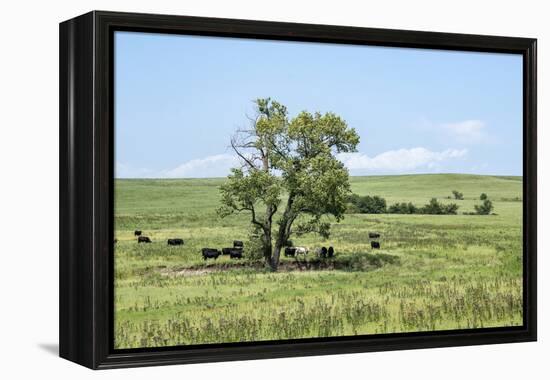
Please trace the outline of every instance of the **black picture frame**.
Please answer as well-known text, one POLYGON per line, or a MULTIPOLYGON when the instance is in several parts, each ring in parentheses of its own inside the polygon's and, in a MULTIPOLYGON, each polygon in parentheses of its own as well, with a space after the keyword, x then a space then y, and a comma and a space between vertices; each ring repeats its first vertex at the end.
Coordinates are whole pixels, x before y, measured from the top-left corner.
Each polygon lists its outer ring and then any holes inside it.
POLYGON ((60 258, 60 356, 90 368, 95 369, 331 354, 453 346, 535 341, 537 336, 536 252, 537 248, 536 69, 536 39, 396 30, 195 17, 94 11, 60 23, 60 258), (296 41, 486 52, 514 53, 523 55, 523 227, 523 262, 524 326, 329 338, 209 345, 198 346, 117 350, 113 348, 113 183, 113 33, 118 30, 146 32, 296 41))

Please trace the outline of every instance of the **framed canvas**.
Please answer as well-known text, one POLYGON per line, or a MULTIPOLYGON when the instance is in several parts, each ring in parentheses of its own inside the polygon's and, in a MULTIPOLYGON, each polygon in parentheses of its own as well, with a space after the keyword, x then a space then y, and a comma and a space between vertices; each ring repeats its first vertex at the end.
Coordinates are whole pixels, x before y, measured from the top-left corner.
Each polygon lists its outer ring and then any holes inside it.
POLYGON ((93 369, 531 341, 536 340, 536 39, 96 11, 60 23, 60 356, 93 369))

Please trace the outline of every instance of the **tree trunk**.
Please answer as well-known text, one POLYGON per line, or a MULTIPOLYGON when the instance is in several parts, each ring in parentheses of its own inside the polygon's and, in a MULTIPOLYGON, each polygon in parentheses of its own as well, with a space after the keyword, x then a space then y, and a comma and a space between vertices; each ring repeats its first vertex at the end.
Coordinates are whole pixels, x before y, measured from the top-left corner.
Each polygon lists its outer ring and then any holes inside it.
POLYGON ((272 247, 271 234, 269 230, 264 230, 263 239, 263 252, 266 265, 272 266, 272 247))
POLYGON ((278 269, 280 258, 280 254, 282 247, 279 243, 279 241, 277 241, 274 252, 272 258, 271 269, 275 271, 279 270, 278 269))
POLYGON ((291 213, 291 209, 294 201, 294 195, 290 194, 288 199, 286 208, 283 214, 282 218, 279 223, 279 229, 276 237, 275 248, 272 258, 272 263, 271 265, 272 269, 276 271, 278 267, 280 259, 280 254, 288 239, 290 234, 290 228, 293 222, 294 218, 291 213))
POLYGON ((287 229, 288 219, 287 220, 284 214, 282 219, 279 223, 279 228, 278 232, 276 236, 275 247, 272 257, 271 267, 275 272, 278 268, 280 257, 280 253, 287 239, 287 235, 286 233, 287 229))

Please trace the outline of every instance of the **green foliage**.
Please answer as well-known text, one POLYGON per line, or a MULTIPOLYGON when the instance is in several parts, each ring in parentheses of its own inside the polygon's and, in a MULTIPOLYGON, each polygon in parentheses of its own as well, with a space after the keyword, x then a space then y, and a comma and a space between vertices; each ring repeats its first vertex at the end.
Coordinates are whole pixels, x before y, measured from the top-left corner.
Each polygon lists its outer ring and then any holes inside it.
POLYGON ((450 204, 443 205, 442 210, 443 208, 443 214, 450 215, 456 215, 459 207, 457 204, 452 203, 450 204))
POLYGON ((427 204, 422 207, 417 207, 411 202, 405 203, 407 202, 396 203, 392 205, 388 208, 388 213, 395 214, 418 214, 441 215, 456 215, 458 210, 459 206, 453 203, 449 204, 445 204, 438 202, 436 198, 432 198, 427 204))
POLYGON ((488 195, 485 193, 481 193, 480 197, 479 198, 480 200, 484 200, 488 199, 488 195))
POLYGON ((346 197, 350 192, 348 171, 336 157, 336 153, 354 151, 359 141, 359 137, 353 128, 349 128, 344 120, 333 113, 311 113, 303 111, 293 118, 289 119, 286 107, 269 98, 256 100, 257 115, 249 130, 238 132, 231 140, 232 148, 241 159, 242 167, 233 169, 226 182, 220 187, 221 203, 218 213, 221 217, 243 212, 249 213, 252 226, 261 232, 264 256, 273 269, 277 268, 279 258, 277 250, 273 256, 272 247, 274 238, 276 247, 282 247, 292 234, 316 233, 323 237, 329 237, 330 230, 329 216, 340 222, 346 210, 346 197), (293 227, 294 222, 300 219, 293 227))
POLYGON ((322 221, 320 216, 313 218, 309 219, 304 222, 299 222, 295 224, 294 233, 298 236, 300 236, 311 233, 315 233, 322 237, 322 238, 327 239, 330 237, 330 222, 326 221, 322 221))
POLYGON ((494 207, 491 200, 487 199, 485 199, 481 205, 475 205, 474 207, 478 215, 486 215, 490 214, 494 207))
POLYGON ((283 173, 285 188, 289 195, 287 203, 287 211, 295 217, 301 214, 305 214, 309 215, 314 219, 318 219, 321 215, 329 214, 333 216, 338 220, 343 217, 346 207, 345 200, 350 191, 349 180, 347 169, 332 155, 322 155, 311 158, 303 158, 297 169, 293 168, 283 173), (288 208, 288 200, 292 203, 288 208))
POLYGON ((388 213, 397 214, 415 214, 419 212, 419 210, 414 204, 410 202, 406 203, 407 202, 402 202, 400 203, 396 203, 392 205, 388 208, 388 213))
POLYGON ((464 200, 464 198, 463 193, 460 192, 456 190, 453 190, 452 193, 454 197, 454 199, 459 200, 464 200))
POLYGON ((375 214, 381 214, 386 213, 386 201, 384 198, 377 196, 360 196, 356 194, 351 194, 347 199, 348 201, 356 212, 356 213, 375 214))
POLYGON ((296 144, 295 151, 295 156, 303 158, 309 158, 321 155, 326 156, 332 156, 332 153, 351 152, 355 151, 356 147, 359 143, 359 136, 353 128, 349 128, 344 120, 335 114, 330 112, 323 114, 316 112, 312 114, 306 111, 303 111, 290 121, 288 128, 288 136, 292 143, 296 144))
POLYGON ((347 203, 346 214, 360 214, 361 212, 361 211, 357 205, 353 203, 349 202, 347 203))
POLYGON ((228 181, 220 186, 221 200, 222 205, 218 211, 220 216, 225 217, 235 212, 254 210, 256 204, 261 203, 267 206, 277 207, 281 203, 282 184, 280 178, 271 173, 266 171, 256 170, 251 171, 245 175, 242 169, 238 169, 234 168, 228 177, 228 181))
POLYGON ((263 247, 264 245, 262 241, 262 232, 258 226, 255 226, 249 229, 248 237, 245 243, 245 247, 244 257, 248 260, 254 262, 260 261, 263 257, 263 247))
POLYGON ((436 198, 432 198, 429 203, 421 207, 417 207, 411 202, 398 202, 386 207, 386 201, 384 198, 377 196, 360 196, 356 194, 352 194, 347 197, 348 203, 348 213, 381 214, 385 213, 396 214, 420 214, 443 215, 456 215, 459 206, 453 203, 449 204, 445 204, 438 202, 436 198))
POLYGON ((453 203, 449 204, 445 204, 438 202, 436 198, 432 198, 427 204, 422 207, 417 207, 410 202, 406 203, 407 202, 396 203, 392 205, 388 208, 388 213, 395 214, 418 214, 441 215, 456 215, 458 210, 459 206, 453 203))
POLYGON ((421 208, 419 209, 418 213, 422 214, 441 215, 446 215, 450 214, 454 215, 457 214, 458 207, 459 206, 453 203, 451 204, 443 204, 438 202, 436 198, 431 198, 430 202, 421 208))

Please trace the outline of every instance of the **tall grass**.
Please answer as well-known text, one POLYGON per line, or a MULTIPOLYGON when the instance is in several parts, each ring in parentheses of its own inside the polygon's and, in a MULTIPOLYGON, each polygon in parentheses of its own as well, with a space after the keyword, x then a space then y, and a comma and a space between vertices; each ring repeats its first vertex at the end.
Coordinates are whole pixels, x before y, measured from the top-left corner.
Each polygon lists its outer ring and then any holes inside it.
POLYGON ((246 240, 248 222, 244 215, 221 220, 215 214, 220 180, 119 180, 116 184, 115 313, 115 348, 126 348, 318 337, 522 325, 522 285, 521 202, 514 200, 521 196, 521 178, 449 175, 372 177, 352 178, 352 186, 357 194, 378 194, 393 202, 410 201, 421 203, 457 188, 465 194, 460 209, 472 210, 481 192, 488 192, 494 200, 496 215, 348 215, 340 224, 333 224, 331 238, 327 241, 315 236, 294 237, 295 244, 313 247, 333 245, 337 255, 330 264, 303 266, 293 265, 294 258, 282 258, 287 268, 277 273, 268 272, 243 260, 239 262, 225 257, 204 262, 200 255, 200 248, 230 246, 233 240, 246 240), (367 231, 381 232, 382 250, 371 250, 367 231), (136 244, 133 229, 140 229, 154 241, 150 244, 136 244), (185 238, 185 246, 168 247, 165 240, 170 237, 185 238))

